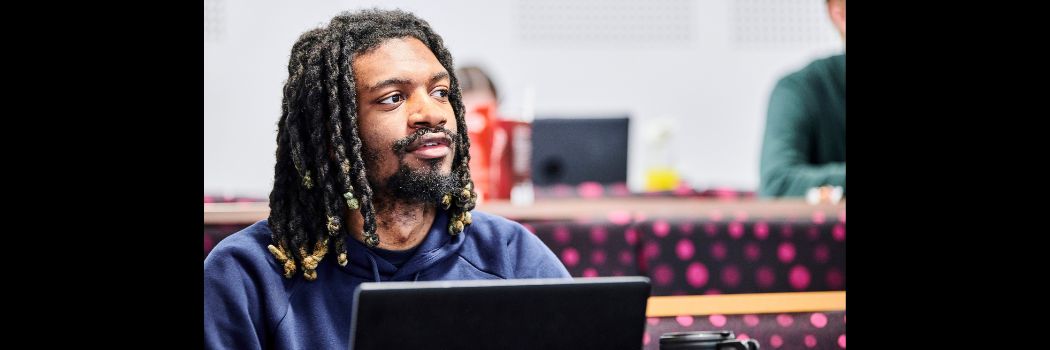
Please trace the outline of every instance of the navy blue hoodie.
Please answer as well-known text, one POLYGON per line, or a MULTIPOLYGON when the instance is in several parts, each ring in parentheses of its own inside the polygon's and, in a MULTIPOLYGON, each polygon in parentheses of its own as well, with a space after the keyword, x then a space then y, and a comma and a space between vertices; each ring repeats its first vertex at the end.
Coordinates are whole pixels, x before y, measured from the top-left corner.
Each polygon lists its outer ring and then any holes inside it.
POLYGON ((347 349, 353 294, 361 282, 546 278, 570 278, 570 274, 546 245, 518 223, 496 216, 476 211, 472 212, 472 223, 459 236, 448 235, 448 214, 439 210, 429 232, 411 258, 399 269, 353 238, 347 238, 348 264, 344 267, 338 265, 333 257, 327 256, 317 267, 317 280, 310 282, 303 280, 300 270, 292 280, 282 277, 283 270, 266 248, 271 242, 271 231, 266 220, 260 221, 222 240, 204 260, 204 327, 205 349, 347 349))

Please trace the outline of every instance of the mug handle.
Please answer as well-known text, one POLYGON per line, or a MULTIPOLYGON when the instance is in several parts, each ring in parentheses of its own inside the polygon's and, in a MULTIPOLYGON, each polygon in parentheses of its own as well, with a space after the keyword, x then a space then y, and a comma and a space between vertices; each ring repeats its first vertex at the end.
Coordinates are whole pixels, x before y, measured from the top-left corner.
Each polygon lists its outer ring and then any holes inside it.
POLYGON ((748 339, 746 340, 733 340, 720 343, 718 345, 716 348, 718 350, 728 349, 743 350, 759 350, 759 344, 756 340, 752 339, 748 339))

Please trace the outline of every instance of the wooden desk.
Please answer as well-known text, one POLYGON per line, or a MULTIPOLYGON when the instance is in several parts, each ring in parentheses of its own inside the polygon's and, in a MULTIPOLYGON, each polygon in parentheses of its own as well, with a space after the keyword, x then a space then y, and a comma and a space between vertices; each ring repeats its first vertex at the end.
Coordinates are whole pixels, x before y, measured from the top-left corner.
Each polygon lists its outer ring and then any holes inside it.
POLYGON ((647 317, 670 317, 682 315, 713 315, 788 313, 834 311, 846 310, 846 291, 827 291, 825 292, 765 293, 747 294, 703 295, 668 296, 654 296, 649 298, 647 310, 647 317))
MULTIPOLYGON (((727 200, 692 198, 640 198, 564 199, 541 199, 529 206, 516 206, 507 201, 492 201, 481 204, 476 209, 489 213, 520 221, 557 220, 603 220, 642 219, 655 216, 666 218, 705 217, 721 216, 732 218, 742 215, 755 218, 809 217, 818 211, 827 216, 845 216, 845 202, 838 204, 811 205, 797 199, 767 200, 757 199, 727 200)), ((267 202, 243 202, 239 203, 204 203, 204 224, 249 224, 267 218, 269 209, 267 202)))

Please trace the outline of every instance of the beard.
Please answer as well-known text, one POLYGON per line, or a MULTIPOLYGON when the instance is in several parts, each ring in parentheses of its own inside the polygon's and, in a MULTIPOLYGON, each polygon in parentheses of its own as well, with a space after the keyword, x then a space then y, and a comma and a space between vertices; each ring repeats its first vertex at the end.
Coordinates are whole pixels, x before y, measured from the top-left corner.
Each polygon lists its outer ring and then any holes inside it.
POLYGON ((429 165, 422 169, 413 169, 402 163, 397 172, 386 181, 385 187, 396 199, 409 202, 430 203, 439 203, 445 194, 453 192, 458 186, 454 172, 443 174, 437 165, 429 165))
MULTIPOLYGON (((437 128, 421 128, 411 135, 396 141, 392 147, 399 164, 398 171, 385 180, 379 179, 370 179, 370 185, 381 192, 392 196, 395 200, 411 203, 439 203, 444 195, 455 191, 458 187, 458 172, 454 170, 444 175, 441 164, 446 158, 431 159, 424 161, 424 165, 419 168, 409 166, 404 159, 407 154, 406 147, 427 133, 442 133, 450 140, 449 144, 454 152, 459 145, 459 135, 446 129, 439 127, 437 128)), ((382 157, 378 151, 365 146, 366 159, 377 165, 382 157)))

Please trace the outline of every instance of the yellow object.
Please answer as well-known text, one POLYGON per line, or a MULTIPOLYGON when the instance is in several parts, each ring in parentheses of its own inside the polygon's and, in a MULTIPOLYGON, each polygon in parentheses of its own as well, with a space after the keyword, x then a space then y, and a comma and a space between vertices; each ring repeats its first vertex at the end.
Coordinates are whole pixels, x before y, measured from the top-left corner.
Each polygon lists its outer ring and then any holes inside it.
POLYGON ((661 167, 659 168, 652 168, 647 171, 646 176, 646 191, 664 191, 673 190, 679 184, 679 175, 675 169, 667 167, 661 167))

